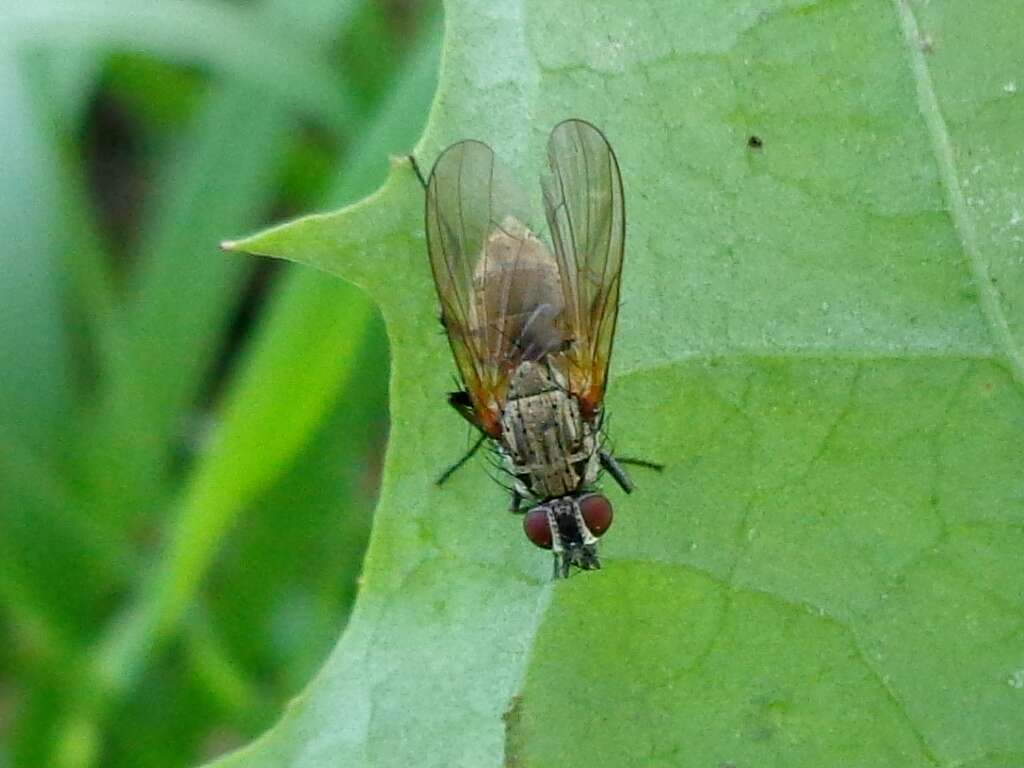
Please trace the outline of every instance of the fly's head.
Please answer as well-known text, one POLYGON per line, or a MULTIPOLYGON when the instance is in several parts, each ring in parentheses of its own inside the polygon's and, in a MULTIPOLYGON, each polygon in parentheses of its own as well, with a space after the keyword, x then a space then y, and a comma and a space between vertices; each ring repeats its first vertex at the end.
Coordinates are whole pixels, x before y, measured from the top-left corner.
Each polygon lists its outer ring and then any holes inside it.
POLYGON ((602 495, 595 493, 586 493, 576 496, 567 496, 549 500, 532 508, 525 516, 523 522, 524 532, 536 546, 554 551, 556 577, 567 577, 572 566, 585 570, 601 568, 597 553, 598 538, 610 527, 612 520, 612 508, 610 502, 602 495))

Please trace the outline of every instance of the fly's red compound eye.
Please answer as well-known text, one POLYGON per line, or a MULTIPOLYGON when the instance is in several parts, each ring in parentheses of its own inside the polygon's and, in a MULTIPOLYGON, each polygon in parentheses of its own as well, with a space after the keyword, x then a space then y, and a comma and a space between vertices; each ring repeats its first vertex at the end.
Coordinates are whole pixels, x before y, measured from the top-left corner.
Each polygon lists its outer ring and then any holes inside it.
POLYGON ((595 536, 599 537, 610 528, 613 518, 613 512, 611 504, 602 494, 589 494, 580 498, 578 502, 583 519, 591 533, 595 536))
POLYGON ((553 542, 547 512, 544 508, 538 507, 529 511, 523 518, 523 529, 528 539, 538 547, 551 550, 553 542))

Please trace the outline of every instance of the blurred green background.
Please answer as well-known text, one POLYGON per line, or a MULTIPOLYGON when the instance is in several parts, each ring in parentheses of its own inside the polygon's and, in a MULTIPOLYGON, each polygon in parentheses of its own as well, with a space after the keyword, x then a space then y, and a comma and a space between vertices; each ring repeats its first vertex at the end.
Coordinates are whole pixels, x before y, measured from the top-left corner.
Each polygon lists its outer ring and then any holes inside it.
POLYGON ((388 154, 410 152, 423 127, 436 84, 441 32, 440 4, 423 0, 268 0, 257 2, 178 0, 93 0, 0 4, 0 232, 0 719, 0 766, 178 766, 198 763, 245 743, 269 726, 320 665, 348 619, 366 544, 387 430, 388 341, 377 313, 359 290, 312 270, 219 252, 217 242, 302 213, 335 208, 371 193, 386 175, 388 154))

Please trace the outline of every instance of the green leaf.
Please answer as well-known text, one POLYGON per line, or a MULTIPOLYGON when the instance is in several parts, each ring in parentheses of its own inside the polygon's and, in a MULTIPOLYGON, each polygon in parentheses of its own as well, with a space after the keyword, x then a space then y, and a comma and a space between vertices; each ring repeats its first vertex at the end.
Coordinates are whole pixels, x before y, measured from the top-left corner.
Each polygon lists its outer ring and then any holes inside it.
POLYGON ((357 206, 295 222, 234 244, 239 249, 311 264, 363 285, 381 306, 393 347, 392 431, 381 497, 355 616, 325 667, 266 737, 219 766, 529 766, 1011 766, 1024 762, 1024 485, 1019 448, 1024 432, 1024 279, 1021 274, 1024 84, 1016 55, 1024 8, 1010 3, 700 2, 673 5, 609 0, 548 3, 450 2, 443 76, 432 120, 416 155, 427 166, 446 144, 466 136, 488 141, 532 188, 549 128, 566 116, 586 117, 603 128, 620 155, 630 223, 621 312, 609 405, 616 451, 666 462, 664 475, 635 473, 639 490, 627 499, 611 487, 618 523, 601 544, 606 569, 552 584, 548 557, 525 542, 501 492, 477 465, 439 489, 431 481, 466 445, 465 428, 443 403, 453 368, 438 322, 421 226, 422 192, 408 164, 396 161, 386 187, 357 206))

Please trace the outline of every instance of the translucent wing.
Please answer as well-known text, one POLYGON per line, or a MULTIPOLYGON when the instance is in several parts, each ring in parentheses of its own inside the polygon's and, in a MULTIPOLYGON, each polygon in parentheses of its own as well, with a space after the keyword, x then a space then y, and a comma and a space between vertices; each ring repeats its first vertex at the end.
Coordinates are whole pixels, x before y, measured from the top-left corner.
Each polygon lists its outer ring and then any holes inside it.
POLYGON ((509 375, 523 359, 537 359, 563 345, 563 334, 556 329, 556 320, 562 313, 562 296, 558 269, 547 247, 513 214, 516 208, 510 191, 497 180, 494 156, 489 147, 477 141, 462 141, 448 148, 436 162, 427 184, 426 225, 429 255, 442 310, 442 319, 466 393, 454 395, 452 403, 473 423, 493 438, 500 436, 500 416, 505 402, 509 375))
POLYGON ((601 132, 589 123, 579 120, 567 120, 554 128, 548 141, 548 156, 552 176, 544 179, 544 202, 564 299, 565 315, 562 322, 568 342, 564 353, 570 391, 578 397, 584 418, 593 419, 599 412, 605 389, 618 309, 625 227, 624 200, 620 173, 614 152, 601 132))

